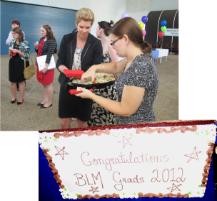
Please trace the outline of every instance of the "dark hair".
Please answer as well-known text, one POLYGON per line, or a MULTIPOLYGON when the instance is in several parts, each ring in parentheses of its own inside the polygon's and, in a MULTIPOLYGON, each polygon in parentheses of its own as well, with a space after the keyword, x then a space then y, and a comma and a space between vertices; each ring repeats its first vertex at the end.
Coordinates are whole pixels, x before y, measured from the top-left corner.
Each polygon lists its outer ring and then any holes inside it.
POLYGON ((110 22, 104 21, 102 21, 98 22, 99 27, 103 29, 104 31, 104 33, 107 37, 110 33, 110 29, 111 31, 112 25, 115 23, 111 20, 110 22))
POLYGON ((19 42, 23 42, 24 40, 24 35, 22 30, 18 27, 16 28, 15 29, 14 27, 13 32, 18 34, 20 36, 18 38, 19 42))
POLYGON ((150 53, 151 51, 151 45, 143 39, 143 34, 141 29, 138 24, 136 20, 130 17, 126 17, 119 20, 119 21, 115 23, 111 30, 111 33, 121 38, 124 34, 128 36, 131 41, 137 46, 141 48, 144 53, 150 53))
POLYGON ((20 21, 15 19, 16 20, 12 20, 11 24, 18 24, 16 25, 20 26, 20 21))
POLYGON ((52 39, 56 40, 54 36, 53 32, 50 26, 48 25, 43 25, 42 27, 46 30, 47 34, 47 39, 52 39))

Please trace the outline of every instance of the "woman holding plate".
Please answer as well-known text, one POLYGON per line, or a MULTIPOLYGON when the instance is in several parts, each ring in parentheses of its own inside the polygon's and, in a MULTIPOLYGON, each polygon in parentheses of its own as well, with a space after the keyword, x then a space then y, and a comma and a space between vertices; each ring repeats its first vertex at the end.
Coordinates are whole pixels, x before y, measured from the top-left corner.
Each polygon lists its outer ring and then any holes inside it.
POLYGON ((87 71, 90 66, 97 64, 102 63, 103 60, 102 55, 102 46, 99 40, 93 36, 90 32, 92 25, 94 21, 94 15, 91 9, 86 8, 82 8, 76 12, 76 30, 71 33, 64 36, 61 42, 60 49, 58 55, 57 68, 60 72, 59 80, 60 84, 59 103, 59 109, 58 113, 61 120, 61 128, 64 129, 70 128, 72 118, 75 118, 77 122, 77 127, 87 127, 87 121, 89 120, 92 107, 92 100, 85 100, 79 97, 73 96, 75 95, 70 95, 67 88, 67 83, 71 80, 66 76, 66 72, 68 69, 75 70, 80 70, 87 71))
POLYGON ((82 92, 76 96, 93 100, 107 110, 117 115, 117 120, 119 124, 138 123, 150 121, 155 121, 155 117, 153 109, 153 104, 157 94, 158 84, 158 80, 156 68, 153 63, 150 54, 151 48, 149 44, 144 41, 142 31, 139 27, 137 22, 133 18, 127 17, 118 21, 112 28, 110 37, 112 46, 116 50, 118 55, 126 58, 120 61, 92 66, 82 77, 84 80, 90 77, 95 80, 95 72, 103 72, 115 74, 119 74, 115 84, 118 96, 118 101, 111 100, 97 95, 83 88, 82 87, 82 92))

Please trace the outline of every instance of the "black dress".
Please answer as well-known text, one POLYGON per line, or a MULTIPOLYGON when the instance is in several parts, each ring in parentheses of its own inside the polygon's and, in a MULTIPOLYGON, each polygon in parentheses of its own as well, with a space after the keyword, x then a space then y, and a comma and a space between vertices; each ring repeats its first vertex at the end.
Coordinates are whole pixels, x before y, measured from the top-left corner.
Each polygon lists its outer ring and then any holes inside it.
MULTIPOLYGON (((116 124, 115 115, 112 113, 106 110, 95 102, 94 102, 92 106, 92 110, 90 118, 88 122, 87 122, 89 126, 100 126, 116 124)), ((112 100, 116 100, 117 98, 117 94, 114 85, 110 85, 100 89, 94 89, 94 93, 105 98, 108 98, 112 100)), ((108 54, 105 54, 103 57, 103 63, 107 63, 111 62, 111 59, 108 54)))
MULTIPOLYGON (((16 55, 11 57, 9 61, 9 81, 14 83, 18 83, 24 81, 25 81, 24 74, 24 60, 22 60, 20 56, 18 55, 20 54, 16 54, 16 55)), ((14 49, 19 49, 19 44, 18 46, 15 42, 14 49)))

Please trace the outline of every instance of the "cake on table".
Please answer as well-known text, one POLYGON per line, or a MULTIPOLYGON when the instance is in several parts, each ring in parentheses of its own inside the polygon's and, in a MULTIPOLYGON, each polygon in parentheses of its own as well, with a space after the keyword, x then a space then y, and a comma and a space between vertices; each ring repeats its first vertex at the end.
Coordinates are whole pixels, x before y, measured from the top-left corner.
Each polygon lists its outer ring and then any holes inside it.
POLYGON ((205 121, 185 121, 161 122, 127 125, 122 125, 103 127, 90 127, 86 129, 73 129, 66 131, 45 131, 40 133, 39 142, 42 149, 48 161, 52 172, 59 186, 62 197, 66 199, 93 198, 127 198, 150 197, 168 197, 199 198, 203 197, 206 189, 207 182, 216 136, 216 122, 213 120, 205 121))

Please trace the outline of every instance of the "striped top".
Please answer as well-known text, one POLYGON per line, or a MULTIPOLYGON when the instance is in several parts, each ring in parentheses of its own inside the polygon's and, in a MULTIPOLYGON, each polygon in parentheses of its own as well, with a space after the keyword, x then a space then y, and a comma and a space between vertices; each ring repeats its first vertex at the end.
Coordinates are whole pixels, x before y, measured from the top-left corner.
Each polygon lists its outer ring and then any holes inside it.
MULTIPOLYGON (((45 41, 44 46, 42 50, 42 55, 47 55, 46 62, 48 65, 50 62, 51 56, 57 52, 57 45, 56 40, 52 39, 49 39, 45 41)), ((44 40, 44 38, 41 38, 39 42, 42 40, 44 40)))

